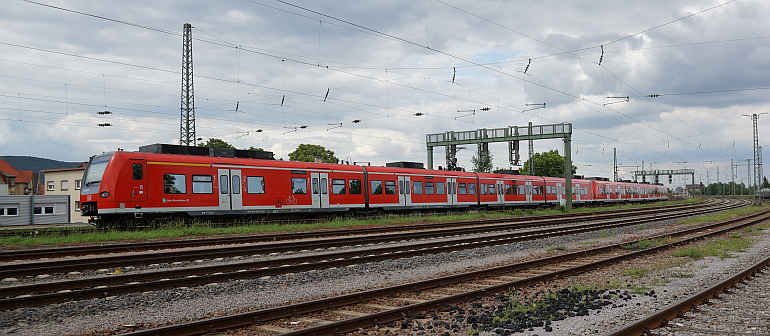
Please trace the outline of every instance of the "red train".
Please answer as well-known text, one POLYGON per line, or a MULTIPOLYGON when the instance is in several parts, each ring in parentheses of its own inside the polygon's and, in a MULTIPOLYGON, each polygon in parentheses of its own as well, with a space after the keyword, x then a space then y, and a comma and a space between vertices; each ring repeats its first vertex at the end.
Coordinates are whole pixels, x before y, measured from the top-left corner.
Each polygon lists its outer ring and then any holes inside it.
MULTIPOLYGON (((560 202, 564 197, 564 180, 559 178, 384 167, 331 164, 190 155, 163 154, 119 151, 92 157, 84 176, 81 192, 81 208, 83 215, 92 216, 98 225, 128 224, 138 218, 149 218, 181 214, 195 216, 220 215, 242 215, 299 212, 347 211, 358 209, 398 209, 529 205, 560 202)), ((573 203, 657 200, 667 198, 664 187, 658 185, 573 179, 573 203)))

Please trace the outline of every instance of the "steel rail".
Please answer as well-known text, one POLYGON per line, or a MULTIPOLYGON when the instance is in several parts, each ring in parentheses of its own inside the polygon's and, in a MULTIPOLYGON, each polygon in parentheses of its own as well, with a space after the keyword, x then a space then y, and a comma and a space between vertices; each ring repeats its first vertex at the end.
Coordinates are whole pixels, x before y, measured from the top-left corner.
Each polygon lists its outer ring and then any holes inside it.
MULTIPOLYGON (((238 256, 249 254, 264 254, 315 249, 380 243, 412 239, 420 239, 509 230, 548 225, 557 225, 570 220, 554 219, 549 221, 531 222, 508 224, 494 224, 483 226, 464 227, 453 229, 441 229, 424 231, 350 237, 334 238, 318 240, 293 241, 244 246, 227 247, 188 251, 180 251, 160 252, 126 256, 117 256, 22 263, 0 265, 0 278, 26 275, 45 274, 92 269, 116 267, 212 258, 238 256)), ((733 207, 737 205, 725 205, 718 203, 717 205, 699 207, 703 209, 715 208, 719 209, 733 207)), ((614 217, 610 215, 583 218, 587 221, 614 217)), ((702 210, 685 210, 684 213, 694 213, 702 210)), ((653 217, 662 215, 647 215, 653 217)), ((622 217, 628 217, 624 213, 622 217)))
POLYGON ((723 292, 770 266, 770 256, 735 275, 691 296, 653 313, 648 316, 629 325, 615 330, 608 334, 611 336, 639 336, 647 334, 650 331, 665 325, 670 321, 693 309, 697 306, 708 302, 709 299, 718 297, 723 292))
MULTIPOLYGON (((394 259, 505 244, 521 241, 540 239, 632 225, 653 221, 691 216, 693 212, 687 212, 630 220, 616 220, 607 222, 519 232, 493 236, 455 239, 446 241, 424 243, 402 246, 377 248, 354 251, 321 253, 309 256, 279 258, 268 260, 217 265, 171 270, 63 281, 6 287, 0 288, 0 310, 8 310, 23 307, 131 293, 152 290, 199 285, 236 279, 246 279, 269 275, 276 275, 394 259)), ((722 209, 702 209, 696 213, 712 212, 722 209)))
POLYGON ((682 230, 672 233, 657 235, 635 241, 616 244, 513 264, 405 284, 353 293, 344 295, 244 313, 235 314, 178 324, 131 332, 124 335, 138 336, 153 335, 196 335, 249 326, 251 325, 363 302, 370 299, 410 291, 424 290, 446 286, 484 277, 492 277, 502 274, 525 271, 530 268, 575 260, 582 257, 588 257, 589 262, 581 265, 529 276, 525 278, 427 301, 400 307, 355 318, 321 325, 291 332, 285 335, 327 335, 341 333, 375 325, 380 325, 443 305, 471 300, 475 298, 578 272, 582 272, 609 264, 692 242, 764 221, 770 218, 770 209, 754 214, 725 221, 682 230), (628 252, 597 260, 591 261, 589 257, 612 251, 645 239, 663 239, 674 236, 686 236, 681 240, 641 250, 628 252), (686 235, 705 231, 690 237, 686 235))
POLYGON ((51 248, 18 250, 0 251, 0 261, 48 258, 94 254, 102 254, 124 252, 133 252, 152 249, 167 249, 213 245, 252 243, 329 237, 362 234, 368 234, 457 227, 462 226, 490 224, 507 222, 513 223, 560 219, 565 220, 587 218, 585 217, 628 213, 630 214, 677 208, 694 208, 712 203, 711 200, 697 204, 674 205, 602 211, 593 213, 562 215, 549 215, 501 218, 494 219, 459 221, 425 224, 388 226, 368 228, 310 231, 302 232, 252 235, 229 237, 205 238, 135 243, 127 243, 51 248))

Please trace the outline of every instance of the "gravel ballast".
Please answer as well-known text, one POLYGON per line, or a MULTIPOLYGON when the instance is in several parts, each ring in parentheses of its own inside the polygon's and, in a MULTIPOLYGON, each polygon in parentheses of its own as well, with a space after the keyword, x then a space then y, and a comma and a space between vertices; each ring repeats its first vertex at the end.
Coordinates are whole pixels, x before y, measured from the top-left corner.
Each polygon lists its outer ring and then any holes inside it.
POLYGON ((0 332, 13 335, 68 334, 81 334, 96 330, 125 329, 121 326, 130 325, 147 327, 159 323, 174 322, 205 317, 215 313, 231 312, 338 294, 346 291, 377 287, 401 282, 427 278, 441 274, 554 252, 546 250, 551 247, 582 247, 588 244, 606 243, 619 241, 643 234, 652 234, 671 224, 670 220, 628 227, 498 246, 379 262, 333 269, 292 274, 259 279, 234 281, 191 288, 182 288, 122 296, 114 298, 89 300, 32 308, 25 308, 0 313, 0 332))

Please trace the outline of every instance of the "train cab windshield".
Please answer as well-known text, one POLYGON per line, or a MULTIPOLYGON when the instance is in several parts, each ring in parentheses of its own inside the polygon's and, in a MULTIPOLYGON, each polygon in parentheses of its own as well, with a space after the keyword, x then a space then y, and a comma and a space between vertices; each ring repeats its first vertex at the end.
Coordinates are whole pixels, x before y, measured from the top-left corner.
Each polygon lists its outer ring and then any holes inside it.
POLYGON ((101 180, 109 161, 113 154, 111 153, 93 157, 90 162, 84 176, 83 181, 84 181, 81 190, 81 194, 85 195, 98 193, 101 180))

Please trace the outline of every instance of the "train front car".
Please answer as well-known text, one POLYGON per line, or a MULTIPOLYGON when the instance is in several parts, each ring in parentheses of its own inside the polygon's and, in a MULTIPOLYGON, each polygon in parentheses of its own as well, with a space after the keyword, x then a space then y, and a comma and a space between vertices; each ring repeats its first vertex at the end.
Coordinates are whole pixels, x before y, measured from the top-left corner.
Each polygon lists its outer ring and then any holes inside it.
POLYGON ((91 216, 91 222, 97 220, 99 214, 98 209, 105 206, 104 204, 111 201, 114 196, 114 183, 103 182, 105 173, 112 163, 115 152, 92 156, 83 177, 80 198, 81 210, 82 216, 91 216))

